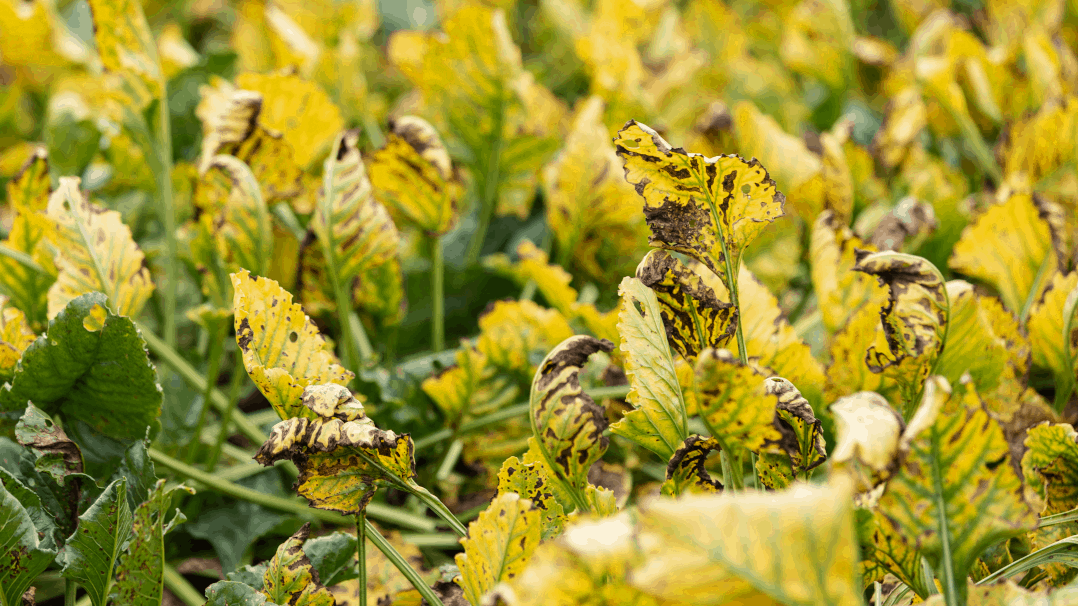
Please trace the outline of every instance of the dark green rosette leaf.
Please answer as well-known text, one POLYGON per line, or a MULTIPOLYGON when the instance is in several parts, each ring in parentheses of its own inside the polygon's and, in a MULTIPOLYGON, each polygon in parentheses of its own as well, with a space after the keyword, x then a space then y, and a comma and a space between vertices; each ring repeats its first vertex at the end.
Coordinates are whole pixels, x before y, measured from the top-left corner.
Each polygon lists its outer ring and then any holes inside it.
POLYGON ((278 606, 275 604, 267 601, 266 596, 247 584, 236 581, 220 581, 207 588, 206 593, 207 601, 205 606, 278 606))
POLYGON ((131 534, 133 520, 127 497, 127 482, 123 479, 112 482, 98 498, 79 518, 78 528, 68 539, 64 551, 59 558, 63 565, 62 576, 77 582, 89 595, 93 606, 105 606, 117 559, 131 534))
POLYGON ((15 606, 22 603, 21 598, 23 594, 34 580, 54 559, 56 553, 50 549, 43 549, 38 532, 30 515, 18 500, 4 488, 0 488, 0 598, 3 606, 15 606))
POLYGON ((308 540, 303 547, 304 552, 309 559, 313 568, 324 585, 332 586, 358 577, 355 558, 357 550, 357 539, 354 534, 338 531, 333 534, 308 540))
POLYGON ((106 295, 95 292, 76 297, 51 321, 47 332, 27 348, 11 382, 0 389, 0 414, 9 419, 25 410, 29 400, 50 415, 60 414, 66 427, 80 423, 97 433, 122 441, 131 441, 144 437, 147 427, 156 422, 161 406, 162 394, 140 334, 131 319, 108 312, 106 295))
POLYGON ((164 535, 187 518, 178 510, 169 522, 165 521, 167 507, 175 490, 195 491, 182 485, 175 488, 165 490, 165 480, 159 480, 147 500, 136 509, 132 526, 132 538, 124 556, 115 569, 116 582, 111 593, 112 603, 134 606, 160 606, 163 594, 164 552, 164 535))

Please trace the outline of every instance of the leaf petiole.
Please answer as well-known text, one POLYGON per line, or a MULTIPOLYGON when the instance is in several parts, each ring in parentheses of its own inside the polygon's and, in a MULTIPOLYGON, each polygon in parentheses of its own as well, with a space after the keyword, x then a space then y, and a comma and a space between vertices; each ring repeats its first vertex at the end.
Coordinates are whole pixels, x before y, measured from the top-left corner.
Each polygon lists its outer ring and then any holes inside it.
POLYGON ((366 518, 364 510, 355 515, 357 539, 357 572, 358 576, 357 591, 357 601, 359 606, 367 606, 367 580, 366 557, 366 518))

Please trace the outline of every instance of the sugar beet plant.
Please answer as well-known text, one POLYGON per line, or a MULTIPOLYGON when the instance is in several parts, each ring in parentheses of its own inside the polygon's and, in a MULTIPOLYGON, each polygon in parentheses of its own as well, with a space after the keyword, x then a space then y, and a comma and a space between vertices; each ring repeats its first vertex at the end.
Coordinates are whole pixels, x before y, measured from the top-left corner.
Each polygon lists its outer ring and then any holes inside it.
POLYGON ((227 10, 183 3, 0 1, 0 170, 6 179, 0 273, 0 605, 68 605, 428 605, 1065 604, 1078 603, 1078 353, 1076 18, 1064 2, 852 5, 844 2, 436 2, 437 27, 390 31, 374 2, 242 0, 227 10))

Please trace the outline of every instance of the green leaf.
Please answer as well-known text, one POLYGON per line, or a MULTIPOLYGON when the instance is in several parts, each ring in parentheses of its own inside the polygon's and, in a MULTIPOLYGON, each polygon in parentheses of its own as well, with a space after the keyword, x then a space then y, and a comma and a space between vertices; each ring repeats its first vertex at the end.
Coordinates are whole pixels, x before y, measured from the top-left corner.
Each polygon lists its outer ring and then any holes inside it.
POLYGON ((357 577, 355 556, 357 552, 357 537, 347 532, 338 531, 333 534, 310 539, 304 544, 303 549, 319 579, 327 587, 332 586, 357 577))
POLYGON ((112 482, 90 507, 80 516, 78 527, 68 540, 60 559, 63 566, 61 575, 76 582, 89 594, 93 606, 105 606, 109 588, 113 578, 114 567, 123 547, 131 536, 133 521, 127 498, 127 483, 123 479, 112 482))
POLYGON ((703 282, 700 276, 665 251, 653 250, 646 255, 637 268, 636 277, 646 286, 653 290, 658 300, 659 310, 668 340, 680 355, 692 363, 705 348, 724 348, 735 335, 738 312, 731 304, 719 300, 714 291, 703 282))
MULTIPOLYGON (((234 570, 242 561, 246 552, 258 538, 268 533, 287 518, 282 514, 250 502, 205 492, 201 512, 185 525, 185 531, 194 537, 204 539, 211 543, 224 571, 234 570)), ((236 484, 268 494, 291 495, 283 491, 278 471, 268 470, 263 473, 239 480, 236 484)))
POLYGON ((782 216, 785 199, 761 164, 757 160, 747 161, 736 155, 724 155, 711 158, 672 147, 651 128, 631 120, 620 131, 614 141, 618 155, 625 161, 626 179, 644 199, 644 213, 651 231, 650 242, 654 245, 686 254, 702 262, 728 285, 737 283, 735 276, 745 249, 769 223, 782 216))
POLYGON ((626 277, 618 288, 622 301, 618 330, 621 337, 621 350, 626 356, 625 369, 631 389, 626 399, 635 407, 610 428, 611 432, 629 439, 654 452, 664 459, 669 459, 688 435, 685 403, 677 377, 659 302, 655 293, 637 279, 626 277))
POLYGON ((63 537, 60 532, 55 514, 46 507, 39 492, 28 487, 15 476, 0 466, 0 483, 23 507, 37 529, 41 549, 54 550, 63 544, 63 537))
POLYGON ((62 545, 65 538, 73 532, 77 524, 78 510, 83 488, 93 488, 93 482, 71 481, 61 486, 50 476, 35 469, 36 460, 33 453, 6 438, 0 438, 0 479, 9 492, 21 502, 41 532, 43 548, 53 548, 62 545))
POLYGON ((0 487, 0 598, 3 606, 17 606, 22 604, 22 595, 39 574, 53 561, 55 554, 53 550, 42 549, 36 528, 30 516, 17 499, 4 488, 0 487))
POLYGON ((666 496, 677 496, 694 493, 715 493, 723 490, 723 485, 711 477, 705 467, 709 454, 720 449, 719 441, 714 438, 707 438, 697 435, 690 435, 669 460, 666 471, 666 478, 661 487, 661 493, 666 496))
POLYGON ((310 524, 306 523, 287 540, 279 546, 276 553, 270 562, 265 573, 262 592, 271 602, 293 606, 331 606, 336 603, 331 593, 319 580, 310 561, 302 549, 310 533, 310 524))
POLYGON ((540 541, 541 524, 539 511, 531 507, 531 502, 514 493, 505 493, 498 496, 484 512, 469 526, 468 537, 461 540, 464 550, 464 554, 458 554, 455 559, 461 575, 458 582, 471 604, 480 604, 484 595, 500 582, 511 580, 521 573, 540 541))
POLYGON ((965 579, 977 558, 988 547, 1000 541, 1022 534, 1035 527, 1037 518, 1023 499, 1021 482, 1010 459, 1010 451, 1002 431, 970 385, 961 385, 962 391, 954 395, 945 379, 934 377, 926 382, 924 398, 916 414, 910 421, 902 440, 902 463, 879 502, 879 512, 898 530, 910 549, 919 551, 933 567, 946 595, 961 603, 966 595, 965 579))
POLYGON ((117 440, 129 441, 144 437, 147 427, 155 422, 160 412, 162 396, 154 368, 149 361, 144 342, 133 322, 106 310, 106 297, 100 293, 90 293, 74 299, 51 321, 47 333, 36 340, 26 351, 11 383, 4 385, 0 395, 0 411, 12 412, 24 410, 29 400, 50 415, 60 414, 66 423, 81 421, 94 430, 117 440))
POLYGON ((582 497, 583 491, 588 484, 587 475, 590 466, 601 458, 608 445, 608 439, 602 432, 608 427, 604 412, 580 387, 578 374, 590 355, 598 351, 611 352, 614 343, 588 336, 578 335, 565 340, 549 353, 536 371, 531 390, 529 415, 533 437, 529 439, 529 446, 540 454, 545 463, 555 473, 558 482, 564 484, 577 507, 586 510, 582 497))
POLYGON ((62 487, 68 475, 83 474, 83 462, 81 452, 76 444, 68 438, 62 429, 54 424, 52 420, 33 404, 28 404, 25 412, 15 427, 15 435, 20 444, 30 449, 36 457, 35 469, 50 474, 62 487))
POLYGON ((266 442, 255 455, 257 461, 267 466, 280 459, 291 459, 301 470, 295 489, 315 507, 350 514, 362 512, 380 485, 410 482, 415 475, 414 462, 414 444, 407 434, 397 436, 394 432, 378 429, 364 413, 362 406, 345 387, 330 384, 310 386, 304 390, 302 402, 316 418, 295 417, 276 424, 266 442))
POLYGON ((552 538, 560 533, 567 519, 562 506, 556 496, 555 479, 550 478, 540 463, 524 463, 514 456, 505 459, 498 474, 498 496, 509 493, 514 493, 531 502, 532 508, 540 512, 541 532, 543 540, 552 538))
POLYGON ((163 596, 163 579, 165 559, 164 546, 164 535, 176 525, 187 519, 178 509, 171 520, 165 522, 166 513, 173 491, 183 490, 193 494, 193 490, 182 485, 169 489, 165 489, 165 480, 158 481, 146 500, 135 510, 131 531, 132 539, 115 570, 115 583, 110 595, 114 603, 136 606, 159 606, 163 596))
POLYGON ((219 581, 209 586, 206 591, 207 602, 204 606, 279 606, 268 601, 265 595, 249 585, 236 581, 219 581))

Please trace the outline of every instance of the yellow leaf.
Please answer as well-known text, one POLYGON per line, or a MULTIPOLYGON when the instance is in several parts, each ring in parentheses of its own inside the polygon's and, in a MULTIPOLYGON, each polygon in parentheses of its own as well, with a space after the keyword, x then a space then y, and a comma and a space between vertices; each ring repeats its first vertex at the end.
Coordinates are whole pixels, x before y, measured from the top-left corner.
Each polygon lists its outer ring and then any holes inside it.
POLYGON ((220 155, 213 157, 197 183, 195 196, 203 213, 200 220, 213 235, 218 255, 229 269, 247 269, 258 275, 265 275, 268 269, 267 265, 272 258, 274 241, 270 216, 257 181, 253 173, 243 162, 232 156, 220 155))
POLYGON ((767 393, 763 376, 749 366, 742 366, 729 351, 708 349, 702 352, 695 365, 695 396, 699 415, 712 437, 718 440, 723 450, 736 460, 745 457, 746 451, 759 452, 768 442, 777 442, 783 437, 775 426, 777 397, 767 393))
POLYGON ((755 161, 748 162, 735 155, 708 158, 672 147, 653 130, 631 120, 614 141, 617 152, 625 162, 626 179, 644 199, 644 213, 651 231, 650 243, 692 256, 728 282, 738 267, 744 250, 768 223, 782 216, 785 199, 760 163, 755 161))
POLYGON ((1057 209, 1050 203, 1030 195, 1016 194, 1001 204, 993 205, 966 228, 953 251, 949 264, 952 269, 993 286, 1008 309, 1025 319, 1031 305, 1056 270, 1061 270, 1064 255, 1058 240, 1062 225, 1057 209))
POLYGON ((1024 376, 1028 368, 1030 344, 1022 332, 1017 321, 996 298, 978 296, 971 285, 958 279, 947 283, 946 287, 950 309, 946 331, 947 342, 936 363, 934 372, 956 383, 968 372, 979 393, 992 393, 1007 374, 1024 376))
MULTIPOLYGON (((1026 450, 1021 462, 1023 473, 1027 484, 1037 495, 1043 503, 1038 512, 1042 517, 1071 510, 1078 507, 1078 465, 1078 435, 1070 424, 1050 424, 1044 423, 1029 429, 1024 444, 1026 450)), ((1040 528, 1032 532, 1033 548, 1038 549, 1078 532, 1078 523, 1068 523, 1040 528)), ((1042 565, 1048 573, 1053 586, 1059 586, 1072 579, 1075 574, 1072 568, 1062 563, 1051 563, 1042 565)))
POLYGON ((621 339, 620 349, 625 355, 625 369, 631 388, 626 400, 635 407, 610 428, 611 433, 627 438, 659 455, 663 459, 669 459, 688 436, 686 412, 663 322, 662 309, 654 293, 637 279, 625 277, 618 289, 622 299, 618 328, 621 339))
POLYGON ((855 489, 859 491, 870 490, 890 477, 895 468, 900 440, 905 424, 900 414, 891 407, 885 398, 874 392, 863 391, 838 399, 829 409, 834 417, 836 444, 830 456, 832 470, 840 470, 851 475, 855 482, 855 489))
POLYGON ((842 90, 852 75, 852 63, 850 53, 854 40, 854 28, 848 3, 820 0, 802 0, 785 17, 780 51, 782 59, 792 71, 811 76, 825 83, 833 90, 842 90))
POLYGON ((299 416, 314 418, 308 408, 302 405, 301 397, 306 386, 328 383, 347 385, 355 375, 339 365, 335 356, 326 349, 326 343, 314 324, 298 304, 292 303, 292 296, 271 279, 251 277, 248 271, 244 271, 230 275, 234 289, 235 327, 246 370, 256 385, 283 420, 299 416))
POLYGON ((853 270, 856 263, 855 252, 858 248, 872 251, 876 248, 864 243, 847 227, 838 220, 832 211, 826 210, 816 218, 811 237, 812 281, 825 327, 833 333, 843 327, 855 311, 863 305, 873 303, 881 304, 885 292, 872 277, 853 270))
POLYGON ((903 161, 910 146, 927 124, 928 116, 921 92, 917 87, 909 87, 898 92, 890 98, 886 109, 884 122, 873 140, 873 147, 877 156, 885 167, 895 167, 903 161))
POLYGON ((10 383, 14 375, 15 370, 24 350, 35 340, 36 336, 27 324, 24 314, 19 309, 9 306, 6 297, 0 296, 0 380, 10 383))
POLYGON ((494 370, 488 367, 486 357, 469 344, 463 341, 455 356, 455 364, 424 380, 422 386, 423 391, 430 397, 446 416, 448 425, 455 426, 468 414, 472 413, 502 391, 506 386, 507 380, 494 380, 494 370))
POLYGON ((705 284, 700 276, 665 251, 653 249, 640 263, 636 271, 637 278, 655 293, 666 337, 677 352, 688 361, 694 361, 704 348, 724 348, 734 336, 737 324, 737 310, 730 304, 717 298, 714 291, 705 284))
MULTIPOLYGON (((822 433, 822 423, 815 417, 812 407, 791 382, 781 377, 770 377, 765 382, 765 390, 767 394, 777 396, 776 414, 774 424, 782 437, 776 441, 769 441, 766 448, 772 455, 782 451, 788 459, 780 461, 785 466, 781 471, 784 476, 788 472, 791 481, 800 473, 804 474, 825 462, 827 458, 825 443, 822 433)), ((776 472, 775 467, 779 463, 769 456, 772 475, 776 472)))
POLYGON ((0 38, 0 53, 5 64, 12 66, 60 66, 67 62, 59 43, 58 21, 54 6, 46 2, 37 1, 29 2, 10 1, 0 2, 0 31, 11 32, 18 32, 18 35, 10 35, 0 38))
POLYGON ((38 272, 7 256, 0 256, 0 289, 15 307, 22 310, 31 326, 44 330, 47 319, 47 293, 55 278, 56 271, 51 256, 42 243, 46 238, 46 227, 34 217, 45 211, 48 204, 51 189, 46 151, 38 146, 24 162, 22 167, 6 185, 7 199, 15 213, 7 239, 3 244, 11 249, 28 255, 44 269, 44 273, 38 272))
POLYGON ((1067 386, 1073 386, 1078 375, 1078 360, 1075 353, 1078 348, 1078 334, 1074 334, 1075 322, 1075 305, 1078 301, 1078 273, 1072 272, 1065 275, 1057 271, 1032 307, 1026 327, 1028 331, 1032 348, 1032 360, 1034 365, 1051 370, 1055 378, 1056 390, 1070 392, 1067 386))
POLYGON ((136 0, 94 0, 90 4, 95 42, 105 71, 120 81, 119 87, 126 98, 139 110, 143 109, 153 100, 162 98, 164 91, 164 78, 158 60, 156 47, 140 3, 136 0))
POLYGON ((405 116, 390 122, 390 133, 383 148, 372 153, 367 160, 370 178, 377 196, 396 216, 400 216, 433 237, 443 235, 453 228, 458 218, 458 202, 463 192, 448 153, 437 132, 428 122, 413 116, 405 116))
POLYGON ((516 493, 505 493, 496 497, 489 507, 469 527, 469 536, 461 541, 465 552, 457 555, 455 560, 461 575, 459 583, 471 604, 480 604, 482 597, 500 582, 511 580, 522 572, 540 541, 540 515, 538 510, 533 508, 529 500, 521 499, 516 493))
POLYGON ((534 372, 533 360, 574 334, 572 329, 558 311, 543 308, 532 302, 526 301, 496 301, 490 309, 482 314, 478 321, 480 333, 475 346, 490 365, 504 370, 518 373, 523 377, 531 376, 534 372))
POLYGON ((719 481, 713 479, 705 467, 708 457, 712 452, 722 449, 715 438, 704 438, 698 435, 690 435, 676 451, 669 461, 666 471, 666 478, 661 487, 661 493, 666 496, 679 496, 683 494, 704 493, 720 492, 724 488, 719 481))
POLYGON ((867 303, 854 311, 845 325, 833 336, 829 348, 829 357, 831 361, 826 372, 826 386, 824 390, 825 401, 833 401, 853 392, 864 391, 874 391, 889 397, 901 397, 897 393, 897 386, 893 377, 871 371, 865 353, 871 348, 882 350, 888 347, 880 318, 879 305, 867 303))
POLYGON ((311 562, 303 550, 303 545, 309 536, 310 523, 306 523, 294 534, 279 546, 274 556, 270 561, 263 576, 263 586, 260 592, 271 602, 293 604, 308 606, 332 606, 336 603, 329 590, 319 582, 318 575, 311 562))
POLYGON ((168 80, 182 71, 199 63, 201 57, 186 40, 180 27, 176 22, 170 22, 165 25, 157 39, 157 49, 164 77, 168 80))
POLYGON ((559 534, 566 521, 563 507, 556 498, 552 479, 546 475, 544 466, 536 463, 524 463, 514 456, 508 458, 504 461, 498 474, 498 497, 510 493, 515 493, 531 502, 532 508, 540 512, 540 523, 542 539, 548 540, 559 534))
POLYGON ((48 292, 49 317, 55 316, 73 299, 88 292, 97 291, 105 292, 115 314, 137 318, 154 287, 148 270, 143 265, 144 256, 135 243, 127 226, 123 223, 119 212, 106 210, 89 202, 88 197, 79 190, 80 179, 76 177, 62 177, 58 189, 50 196, 47 212, 50 228, 46 233, 56 253, 55 261, 60 273, 48 292))
POLYGON ((287 73, 267 74, 243 73, 236 78, 236 84, 239 88, 259 93, 262 98, 262 108, 257 120, 267 128, 279 131, 293 148, 295 161, 301 167, 306 167, 325 153, 344 124, 339 110, 318 84, 287 73))
MULTIPOLYGON (((1010 580, 1001 583, 990 585, 976 585, 971 580, 968 587, 968 605, 974 606, 1065 606, 1078 600, 1078 587, 1069 586, 1053 590, 1041 590, 1031 591, 1022 587, 1010 580)), ((945 598, 942 594, 932 596, 923 602, 923 606, 944 606, 945 598)))

